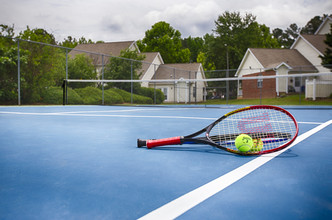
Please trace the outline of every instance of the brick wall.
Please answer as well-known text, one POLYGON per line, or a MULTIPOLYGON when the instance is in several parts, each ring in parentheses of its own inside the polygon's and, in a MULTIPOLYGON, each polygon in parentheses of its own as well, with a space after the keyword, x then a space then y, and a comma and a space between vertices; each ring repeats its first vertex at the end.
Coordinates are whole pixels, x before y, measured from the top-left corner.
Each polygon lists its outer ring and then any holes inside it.
MULTIPOLYGON (((255 99, 260 98, 260 90, 257 85, 257 79, 252 79, 254 80, 242 80, 242 84, 243 98, 246 99, 255 99)), ((275 98, 276 96, 276 80, 274 79, 264 79, 263 81, 262 94, 262 98, 275 98)), ((246 75, 243 77, 258 76, 262 74, 264 76, 268 76, 275 75, 275 71, 265 71, 267 72, 253 73, 255 74, 246 75)))

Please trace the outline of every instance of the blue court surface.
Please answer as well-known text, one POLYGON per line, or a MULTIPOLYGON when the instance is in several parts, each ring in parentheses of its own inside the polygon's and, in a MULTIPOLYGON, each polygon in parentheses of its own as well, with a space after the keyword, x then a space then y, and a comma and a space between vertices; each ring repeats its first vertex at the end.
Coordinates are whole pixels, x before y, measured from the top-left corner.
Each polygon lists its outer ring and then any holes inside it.
POLYGON ((308 219, 332 219, 332 109, 328 107, 284 107, 297 118, 299 125, 299 136, 291 146, 283 151, 261 156, 239 156, 205 145, 188 145, 161 147, 153 149, 137 148, 137 138, 162 138, 190 134, 208 125, 216 119, 241 106, 224 106, 209 108, 194 106, 165 107, 161 106, 148 107, 100 106, 28 106, 24 107, 0 107, 0 219, 140 219, 308 219))

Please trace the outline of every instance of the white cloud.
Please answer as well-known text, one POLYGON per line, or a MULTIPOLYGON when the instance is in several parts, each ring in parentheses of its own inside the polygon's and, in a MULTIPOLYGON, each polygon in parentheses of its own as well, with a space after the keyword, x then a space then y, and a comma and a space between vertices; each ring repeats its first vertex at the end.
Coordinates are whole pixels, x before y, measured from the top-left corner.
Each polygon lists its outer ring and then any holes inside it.
POLYGON ((278 27, 284 29, 288 27, 291 23, 295 23, 302 27, 312 18, 317 15, 330 14, 332 10, 332 4, 331 0, 282 0, 278 1, 272 0, 253 0, 249 1, 245 0, 170 0, 166 1, 162 0, 87 0, 13 0, 9 1, 2 0, 0 11, 0 24, 15 24, 15 30, 16 34, 25 29, 28 24, 32 28, 43 28, 55 35, 58 41, 61 41, 68 36, 79 38, 83 36, 86 38, 90 38, 95 41, 100 40, 108 41, 137 40, 143 38, 146 30, 150 29, 152 25, 161 20, 168 22, 171 26, 178 30, 182 33, 182 37, 193 36, 202 36, 207 33, 211 33, 215 26, 214 21, 225 11, 238 11, 242 13, 251 13, 257 17, 257 22, 268 25, 272 29, 278 27))
POLYGON ((214 23, 217 17, 221 10, 218 4, 213 1, 203 1, 196 4, 184 3, 171 5, 163 10, 157 11, 158 10, 151 11, 145 16, 148 22, 152 24, 159 21, 165 21, 171 24, 171 26, 180 31, 186 37, 190 35, 195 36, 201 36, 207 33, 211 33, 214 23))

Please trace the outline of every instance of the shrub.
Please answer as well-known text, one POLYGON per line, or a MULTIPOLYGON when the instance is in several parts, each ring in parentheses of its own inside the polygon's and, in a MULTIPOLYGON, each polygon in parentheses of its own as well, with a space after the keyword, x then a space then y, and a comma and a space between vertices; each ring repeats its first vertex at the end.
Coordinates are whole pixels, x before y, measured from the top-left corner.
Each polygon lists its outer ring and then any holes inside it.
MULTIPOLYGON (((75 89, 76 92, 81 96, 83 100, 83 104, 92 105, 98 105, 102 104, 102 90, 94 87, 87 87, 83 88, 75 89)), ((104 104, 116 104, 123 103, 123 100, 121 96, 114 92, 105 90, 104 93, 104 104)))
MULTIPOLYGON (((41 96, 41 103, 48 104, 54 104, 58 105, 63 104, 63 89, 60 87, 49 87, 42 91, 41 96)), ((82 103, 82 99, 75 91, 70 88, 68 88, 67 97, 68 95, 68 104, 78 104, 82 103)))
POLYGON ((139 90, 138 94, 144 96, 151 98, 153 101, 154 99, 154 95, 156 91, 156 104, 160 104, 164 101, 165 97, 164 93, 161 90, 152 88, 141 87, 139 90))
POLYGON ((68 99, 67 100, 67 104, 82 104, 83 100, 79 94, 77 94, 77 92, 71 88, 68 88, 67 91, 67 95, 68 99))
MULTIPOLYGON (((153 100, 152 99, 148 97, 135 94, 133 94, 133 103, 140 104, 152 104, 153 102, 153 100)), ((124 90, 114 88, 112 89, 108 89, 117 93, 122 96, 123 100, 127 103, 131 103, 131 93, 124 90)))
POLYGON ((91 105, 95 105, 102 104, 102 92, 100 89, 93 87, 87 87, 83 88, 79 88, 74 90, 79 94, 83 101, 83 104, 91 105))
POLYGON ((122 104, 124 102, 124 98, 120 95, 117 93, 111 90, 104 90, 104 104, 122 104))

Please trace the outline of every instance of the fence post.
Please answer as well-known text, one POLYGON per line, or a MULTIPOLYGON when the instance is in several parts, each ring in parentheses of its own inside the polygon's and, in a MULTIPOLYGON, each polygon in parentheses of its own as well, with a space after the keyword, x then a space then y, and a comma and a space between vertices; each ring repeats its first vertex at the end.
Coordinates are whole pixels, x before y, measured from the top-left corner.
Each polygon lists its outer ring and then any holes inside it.
POLYGON ((18 47, 18 105, 21 105, 21 94, 20 90, 21 92, 20 77, 20 43, 19 39, 17 39, 18 47))
MULTIPOLYGON (((104 79, 104 55, 102 55, 102 79, 103 81, 104 79)), ((104 82, 102 81, 102 105, 104 105, 104 82)))
MULTIPOLYGON (((66 82, 67 84, 68 76, 68 49, 66 49, 66 82)), ((65 100, 64 98, 65 102, 64 104, 68 104, 67 101, 68 103, 67 99, 68 101, 67 90, 67 86, 64 87, 65 91, 64 92, 65 96, 65 100)))
POLYGON ((315 102, 316 98, 316 80, 314 77, 313 82, 313 99, 315 102))
POLYGON ((299 106, 301 104, 301 100, 302 88, 302 75, 300 78, 300 85, 299 98, 299 106))
MULTIPOLYGON (((260 91, 260 105, 262 105, 262 91, 263 83, 263 79, 260 79, 261 83, 260 81, 260 89, 259 87, 260 91)), ((262 73, 262 71, 260 68, 260 72, 259 76, 260 76, 264 75, 262 73)))
MULTIPOLYGON (((228 50, 228 46, 226 43, 227 50, 226 59, 227 57, 226 63, 227 61, 227 65, 226 78, 229 78, 229 57, 228 52, 229 54, 228 50)), ((229 80, 227 80, 226 83, 226 104, 228 104, 229 94, 229 80)))
POLYGON ((191 81, 190 83, 191 75, 191 71, 189 71, 189 75, 188 88, 189 89, 188 93, 189 97, 189 104, 191 104, 191 81))
MULTIPOLYGON (((133 104, 133 82, 131 81, 131 104, 133 104)), ((134 80, 133 79, 133 60, 131 60, 131 80, 134 80)))
POLYGON ((176 80, 175 82, 176 78, 176 70, 177 69, 173 68, 173 72, 174 82, 174 92, 173 90, 174 96, 174 105, 176 102, 176 80))
MULTIPOLYGON (((197 104, 197 81, 195 81, 195 94, 194 92, 195 96, 195 104, 197 104)), ((197 79, 198 73, 196 70, 195 75, 195 79, 197 79)))

